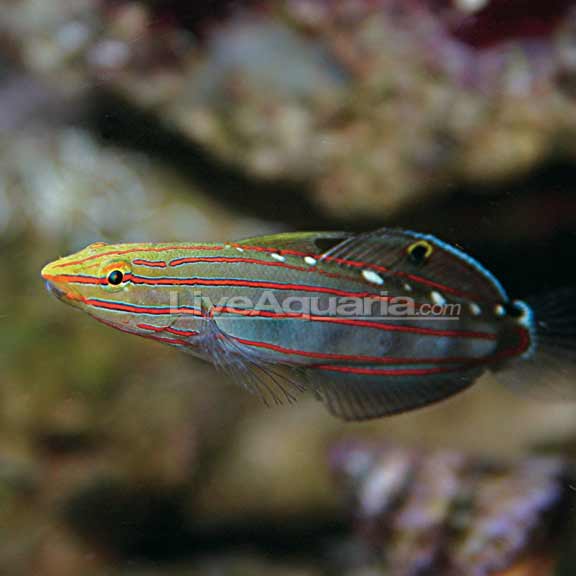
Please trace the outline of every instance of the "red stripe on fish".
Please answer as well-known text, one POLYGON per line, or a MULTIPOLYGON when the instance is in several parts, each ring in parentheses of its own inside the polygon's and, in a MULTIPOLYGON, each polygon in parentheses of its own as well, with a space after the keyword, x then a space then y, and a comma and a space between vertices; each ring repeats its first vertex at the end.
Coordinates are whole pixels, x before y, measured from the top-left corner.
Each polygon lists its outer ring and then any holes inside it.
POLYGON ((136 253, 145 252, 159 253, 176 250, 220 251, 224 249, 224 246, 194 245, 189 245, 185 246, 181 245, 171 245, 173 246, 161 247, 144 247, 140 246, 136 248, 132 248, 124 250, 99 253, 79 260, 61 263, 61 264, 55 262, 54 267, 59 267, 82 264, 92 260, 101 258, 105 256, 118 256, 136 253))
MULTIPOLYGON (((443 330, 412 326, 397 325, 360 320, 290 313, 283 313, 250 309, 241 309, 224 306, 213 306, 210 311, 210 315, 221 313, 226 313, 244 316, 281 319, 282 318, 323 322, 382 330, 392 332, 399 332, 430 336, 472 338, 487 340, 496 340, 498 336, 494 333, 462 330, 443 330)), ((189 307, 169 307, 159 308, 141 307, 118 302, 113 302, 95 299, 82 299, 86 304, 96 307, 116 311, 122 311, 155 315, 166 315, 182 313, 200 317, 206 317, 200 310, 189 307)))
POLYGON ((133 262, 134 265, 139 265, 147 267, 158 268, 165 268, 168 266, 167 265, 165 261, 158 260, 154 261, 149 260, 135 259, 133 262))
POLYGON ((96 285, 105 285, 108 283, 106 277, 101 277, 82 275, 48 275, 44 277, 51 282, 66 282, 79 284, 96 285))
MULTIPOLYGON (((426 279, 416 275, 392 270, 386 267, 366 262, 350 260, 339 258, 326 257, 323 261, 336 263, 356 268, 368 269, 394 276, 405 278, 455 295, 459 297, 481 301, 485 300, 481 296, 426 279)), ((196 245, 183 246, 173 245, 168 247, 156 248, 144 248, 140 247, 119 251, 113 251, 94 255, 75 261, 60 264, 56 263, 54 267, 58 267, 81 264, 105 256, 119 256, 133 253, 148 252, 154 253, 177 250, 214 251, 224 251, 225 246, 196 245)), ((284 249, 265 248, 256 246, 246 246, 239 244, 230 244, 231 247, 249 251, 268 253, 276 253, 280 255, 291 255, 301 257, 311 257, 318 260, 322 258, 322 254, 312 254, 299 251, 284 249)))
POLYGON ((171 327, 160 327, 147 324, 138 324, 138 327, 145 330, 149 330, 155 332, 165 332, 176 335, 186 337, 194 337, 199 335, 199 332, 195 330, 183 330, 175 329, 171 327))
MULTIPOLYGON (((277 261, 266 261, 254 258, 238 257, 188 257, 173 260, 168 264, 172 267, 177 267, 181 265, 203 263, 228 264, 251 264, 269 267, 274 267, 298 271, 330 278, 366 285, 366 283, 361 277, 355 278, 351 278, 345 275, 326 271, 314 265, 300 266, 277 261)), ((280 251, 272 251, 276 254, 280 251)))
POLYGON ((329 256, 325 257, 321 254, 309 254, 297 251, 280 249, 266 248, 255 246, 245 246, 233 243, 232 247, 239 247, 245 250, 269 253, 276 253, 280 255, 292 255, 300 257, 305 257, 309 256, 315 259, 339 264, 356 268, 367 269, 377 272, 381 272, 387 275, 405 278, 460 297, 480 301, 484 301, 483 297, 477 294, 451 287, 444 284, 432 281, 417 275, 407 273, 400 271, 396 271, 383 266, 368 262, 352 260, 329 256))
POLYGON ((433 374, 457 372, 462 368, 459 366, 426 368, 404 369, 385 369, 347 366, 331 365, 316 365, 311 368, 322 370, 352 374, 372 376, 425 376, 433 374))
POLYGON ((310 269, 303 266, 292 265, 281 262, 265 261, 253 258, 235 257, 189 257, 187 258, 181 258, 173 260, 168 264, 172 267, 177 267, 185 264, 208 263, 245 263, 273 267, 278 267, 308 272, 310 269))
MULTIPOLYGON (((393 364, 427 364, 431 363, 444 364, 469 363, 483 360, 479 358, 404 358, 382 357, 315 352, 288 348, 270 343, 266 342, 249 340, 238 337, 232 337, 235 341, 248 346, 262 348, 288 355, 295 355, 309 358, 331 360, 348 361, 370 363, 393 364)), ((194 337, 200 333, 195 330, 181 330, 170 327, 162 327, 146 324, 138 324, 139 328, 156 332, 164 332, 185 337, 194 337)))
POLYGON ((191 307, 174 307, 176 308, 166 307, 158 308, 139 306, 118 302, 107 301, 87 298, 80 298, 86 304, 94 307, 113 311, 126 312, 130 312, 138 314, 163 315, 169 315, 175 313, 175 312, 188 314, 199 317, 203 316, 201 311, 191 307))
MULTIPOLYGON (((131 282, 136 285, 159 286, 177 286, 181 285, 194 286, 237 286, 241 287, 299 291, 304 292, 321 293, 352 298, 370 298, 387 301, 391 297, 384 295, 379 295, 372 292, 355 292, 326 287, 302 284, 289 284, 266 281, 235 279, 180 278, 176 277, 146 277, 135 275, 127 272, 124 276, 124 282, 131 282)), ((107 279, 93 276, 77 275, 58 275, 48 277, 51 281, 93 285, 108 285, 107 279)))
POLYGON ((288 318, 324 322, 396 332, 402 332, 423 335, 446 337, 452 337, 475 338, 486 340, 497 340, 497 334, 493 333, 475 331, 443 330, 426 328, 414 326, 395 325, 378 322, 323 316, 317 316, 293 313, 282 313, 250 309, 241 309, 224 306, 216 306, 212 309, 214 313, 228 313, 246 316, 272 318, 288 318))
POLYGON ((234 286, 252 288, 299 291, 304 292, 322 293, 345 297, 356 298, 370 298, 389 300, 389 296, 380 296, 372 292, 356 292, 327 287, 292 283, 292 284, 267 281, 223 278, 219 279, 193 278, 148 278, 131 274, 125 274, 125 280, 130 281, 135 284, 141 284, 152 286, 168 285, 211 286, 234 286))
MULTIPOLYGON (((349 366, 329 365, 315 365, 310 368, 332 371, 364 375, 380 375, 384 376, 391 375, 397 376, 418 375, 426 375, 444 372, 455 371, 465 369, 471 365, 477 365, 493 363, 511 357, 519 356, 527 350, 530 345, 530 339, 529 332, 520 326, 519 331, 520 341, 518 345, 481 358, 472 358, 416 359, 407 359, 411 362, 402 362, 402 359, 396 359, 391 363, 398 364, 408 363, 429 364, 450 364, 457 365, 450 369, 438 368, 407 370, 389 370, 373 368, 349 366)), ((370 363, 376 363, 372 361, 367 361, 370 363)))
POLYGON ((248 340, 234 336, 235 340, 242 344, 254 347, 262 348, 289 355, 294 355, 317 359, 345 361, 364 363, 397 364, 428 364, 432 363, 441 364, 450 364, 474 362, 483 359, 477 358, 405 358, 383 357, 329 353, 315 352, 288 348, 270 343, 266 342, 248 340))
MULTIPOLYGON (((530 344, 529 335, 527 329, 519 328, 520 341, 518 346, 500 351, 494 354, 476 358, 459 357, 435 358, 380 357, 372 356, 326 353, 289 348, 267 342, 249 340, 238 337, 233 337, 235 341, 248 346, 266 349, 291 356, 300 356, 308 358, 341 361, 347 361, 359 363, 371 363, 401 365, 412 364, 425 364, 476 365, 486 363, 490 363, 519 355, 526 351, 530 344)), ((163 332, 184 337, 194 337, 200 333, 195 330, 182 330, 169 327, 160 327, 147 324, 138 324, 139 328, 156 332, 163 332)), ((328 369, 323 365, 311 367, 318 369, 328 369)))
POLYGON ((122 332, 129 334, 140 336, 144 338, 150 339, 164 343, 188 347, 189 343, 183 340, 177 339, 168 338, 160 337, 156 335, 152 334, 147 335, 142 333, 126 329, 126 328, 107 321, 101 318, 93 316, 97 321, 103 324, 116 329, 122 332))

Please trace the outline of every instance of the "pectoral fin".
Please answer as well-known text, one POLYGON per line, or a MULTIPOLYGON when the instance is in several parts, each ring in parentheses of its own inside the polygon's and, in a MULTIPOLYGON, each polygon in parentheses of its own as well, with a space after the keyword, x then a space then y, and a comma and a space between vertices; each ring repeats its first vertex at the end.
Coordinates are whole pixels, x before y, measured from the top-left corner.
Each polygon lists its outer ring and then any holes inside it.
POLYGON ((255 351, 241 343, 220 329, 216 320, 208 314, 204 320, 199 336, 195 340, 197 346, 201 348, 203 353, 215 366, 228 374, 234 382, 238 383, 248 391, 258 396, 266 405, 273 404, 292 403, 296 401, 296 393, 303 393, 307 388, 300 382, 298 373, 295 368, 267 362, 255 351))

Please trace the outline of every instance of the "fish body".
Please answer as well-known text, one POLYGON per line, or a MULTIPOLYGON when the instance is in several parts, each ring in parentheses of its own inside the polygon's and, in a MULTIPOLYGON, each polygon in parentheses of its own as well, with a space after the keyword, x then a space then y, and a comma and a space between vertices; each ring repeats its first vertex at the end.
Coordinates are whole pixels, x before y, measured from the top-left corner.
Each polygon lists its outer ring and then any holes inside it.
POLYGON ((95 319, 119 330, 157 340, 204 358, 229 372, 249 389, 274 399, 292 398, 297 390, 311 389, 335 415, 350 420, 361 420, 406 411, 445 398, 469 386, 482 372, 507 366, 535 354, 536 338, 533 315, 529 305, 509 299, 499 282, 469 255, 431 236, 401 230, 386 229, 358 236, 337 232, 282 234, 222 244, 179 243, 159 244, 92 244, 80 252, 48 264, 41 272, 50 291, 63 301, 89 313, 95 319))

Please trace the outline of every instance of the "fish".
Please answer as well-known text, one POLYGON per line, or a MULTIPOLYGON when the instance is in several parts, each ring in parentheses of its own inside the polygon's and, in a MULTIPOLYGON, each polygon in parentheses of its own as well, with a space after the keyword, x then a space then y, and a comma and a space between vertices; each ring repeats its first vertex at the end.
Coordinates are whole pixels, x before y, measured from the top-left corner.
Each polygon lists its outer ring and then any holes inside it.
POLYGON ((548 365, 543 358, 573 359, 575 292, 570 289, 526 300, 510 299, 499 280, 468 253, 431 235, 392 227, 358 234, 343 232, 296 232, 257 237, 226 243, 142 243, 120 244, 93 243, 77 253, 48 263, 40 272, 51 295, 115 329, 170 345, 214 364, 267 403, 293 402, 301 392, 311 392, 335 416, 348 421, 368 420, 410 411, 448 398, 469 388, 483 373, 511 374, 510 382, 526 380, 522 368, 548 365))

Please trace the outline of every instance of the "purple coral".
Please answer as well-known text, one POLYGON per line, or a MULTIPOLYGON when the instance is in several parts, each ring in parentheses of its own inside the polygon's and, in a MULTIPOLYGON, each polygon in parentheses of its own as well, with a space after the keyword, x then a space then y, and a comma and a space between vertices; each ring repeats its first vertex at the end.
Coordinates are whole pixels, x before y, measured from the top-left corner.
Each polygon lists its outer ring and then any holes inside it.
POLYGON ((413 4, 434 23, 430 28, 436 30, 428 39, 435 48, 432 53, 437 63, 444 62, 444 68, 468 84, 482 88, 494 86, 511 88, 515 92, 526 92, 551 80, 568 65, 573 65, 562 56, 562 45, 575 46, 571 32, 576 24, 576 2, 572 0, 551 0, 545 3, 534 1, 516 0, 417 0, 413 4))
POLYGON ((381 556, 391 573, 400 576, 416 576, 433 573, 485 576, 510 567, 517 558, 531 550, 537 536, 550 535, 550 526, 547 521, 551 513, 561 508, 566 492, 565 476, 566 466, 561 460, 550 458, 528 458, 520 462, 494 463, 452 452, 440 451, 425 453, 373 444, 357 444, 342 445, 333 464, 339 474, 345 478, 354 496, 355 511, 360 520, 360 532, 381 556))
POLYGON ((525 91, 553 77, 566 63, 560 53, 562 44, 574 47, 573 31, 576 25, 576 0, 551 0, 547 2, 520 0, 352 0, 330 3, 325 0, 284 0, 288 5, 305 7, 300 10, 301 14, 316 15, 317 19, 349 24, 370 17, 379 16, 401 29, 416 42, 421 44, 422 53, 434 67, 448 72, 466 85, 476 88, 511 85, 515 91, 525 91))

